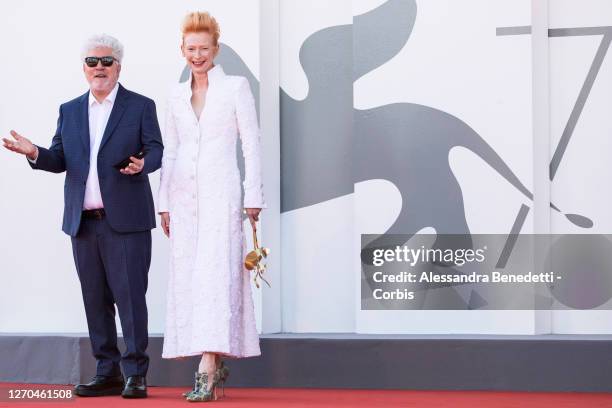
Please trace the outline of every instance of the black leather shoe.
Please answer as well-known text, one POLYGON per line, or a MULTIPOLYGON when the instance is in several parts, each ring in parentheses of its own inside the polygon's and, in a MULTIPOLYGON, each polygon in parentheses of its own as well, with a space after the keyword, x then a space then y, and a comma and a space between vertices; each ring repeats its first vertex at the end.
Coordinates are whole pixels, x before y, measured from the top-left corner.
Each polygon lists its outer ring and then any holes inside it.
POLYGON ((121 394, 125 398, 147 398, 147 393, 146 380, 144 376, 136 375, 129 377, 121 394))
POLYGON ((92 381, 86 384, 79 384, 75 386, 75 394, 79 396, 88 397, 115 395, 121 395, 124 385, 123 377, 121 375, 114 377, 96 375, 92 380, 92 381))

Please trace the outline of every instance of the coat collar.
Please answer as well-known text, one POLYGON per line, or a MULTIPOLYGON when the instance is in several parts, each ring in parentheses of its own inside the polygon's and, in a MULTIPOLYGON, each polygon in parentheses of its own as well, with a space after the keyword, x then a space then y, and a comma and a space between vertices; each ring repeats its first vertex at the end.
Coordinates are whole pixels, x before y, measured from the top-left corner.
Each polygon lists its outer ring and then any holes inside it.
MULTIPOLYGON (((217 64, 210 69, 208 73, 209 86, 213 85, 223 79, 226 75, 221 65, 217 64)), ((193 76, 190 72, 189 79, 181 84, 181 88, 183 92, 182 92, 184 96, 190 99, 192 95, 192 91, 191 86, 193 80, 193 76)))

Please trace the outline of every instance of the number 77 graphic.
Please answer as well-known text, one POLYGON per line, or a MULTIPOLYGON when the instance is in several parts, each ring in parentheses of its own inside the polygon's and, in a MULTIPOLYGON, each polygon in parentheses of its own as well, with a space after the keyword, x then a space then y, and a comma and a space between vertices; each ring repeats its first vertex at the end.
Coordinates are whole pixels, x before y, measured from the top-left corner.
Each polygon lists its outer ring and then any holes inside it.
MULTIPOLYGON (((559 37, 585 36, 602 35, 600 43, 574 105, 549 165, 549 178, 552 182, 564 156, 577 124, 609 48, 612 40, 612 26, 604 26, 600 27, 581 27, 548 29, 548 38, 559 37)), ((518 213, 503 252, 506 256, 501 256, 496 267, 504 268, 515 241, 511 237, 519 233, 529 211, 529 207, 523 204, 518 213)), ((497 27, 497 36, 523 35, 531 34, 531 26, 517 26, 513 27, 497 27)), ((566 214, 567 218, 576 225, 586 228, 592 227, 593 222, 586 217, 576 214, 566 214)), ((551 207, 558 210, 551 202, 551 207)))

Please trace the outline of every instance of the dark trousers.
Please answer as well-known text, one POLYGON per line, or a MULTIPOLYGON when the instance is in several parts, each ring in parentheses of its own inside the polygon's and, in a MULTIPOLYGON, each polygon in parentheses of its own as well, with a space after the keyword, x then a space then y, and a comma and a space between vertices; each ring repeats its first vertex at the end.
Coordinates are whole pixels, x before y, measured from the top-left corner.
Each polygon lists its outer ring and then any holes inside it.
POLYGON ((146 300, 145 296, 148 282, 148 273, 151 257, 151 232, 118 233, 111 228, 105 219, 87 219, 83 218, 77 236, 72 238, 73 254, 81 286, 89 333, 93 354, 97 361, 97 375, 113 376, 121 374, 120 365, 126 378, 133 375, 146 375, 149 359, 146 350, 148 343, 148 328, 146 300), (115 303, 119 313, 126 349, 122 356, 117 346, 117 332, 115 322, 115 303))

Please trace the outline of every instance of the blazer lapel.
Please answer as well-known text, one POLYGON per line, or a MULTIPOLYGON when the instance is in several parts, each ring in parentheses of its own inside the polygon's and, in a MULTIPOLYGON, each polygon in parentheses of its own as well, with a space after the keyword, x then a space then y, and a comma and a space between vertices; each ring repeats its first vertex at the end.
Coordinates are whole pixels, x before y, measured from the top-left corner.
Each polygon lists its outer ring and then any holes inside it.
POLYGON ((89 128, 88 105, 88 101, 89 91, 81 97, 80 107, 79 124, 81 138, 87 157, 89 157, 90 147, 90 133, 89 128))
POLYGON ((100 144, 99 151, 101 151, 105 144, 111 136, 114 130, 118 124, 125 110, 127 105, 126 101, 128 97, 127 96, 127 91, 120 84, 115 101, 100 144))

